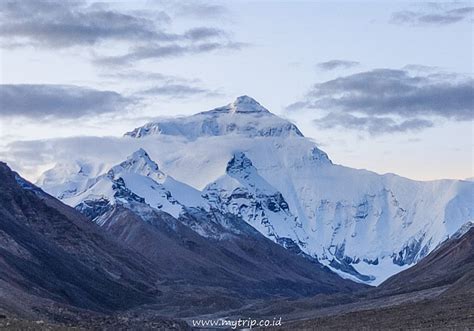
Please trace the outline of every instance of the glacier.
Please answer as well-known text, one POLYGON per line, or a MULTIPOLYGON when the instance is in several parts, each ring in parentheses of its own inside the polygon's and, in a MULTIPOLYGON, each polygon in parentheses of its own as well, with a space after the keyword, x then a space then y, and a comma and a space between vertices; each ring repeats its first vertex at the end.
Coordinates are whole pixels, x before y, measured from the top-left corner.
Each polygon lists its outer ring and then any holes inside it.
POLYGON ((72 159, 69 164, 60 164, 44 173, 37 182, 38 186, 72 206, 86 209, 94 201, 116 201, 121 198, 117 191, 128 192, 122 199, 133 197, 141 199, 150 206, 178 217, 186 207, 214 209, 240 217, 264 235, 285 247, 317 259, 344 278, 375 285, 416 263, 461 228, 465 224, 474 220, 474 185, 473 181, 451 180, 415 181, 392 174, 381 175, 367 170, 355 169, 336 164, 291 122, 275 115, 249 96, 242 96, 225 106, 186 117, 158 119, 127 133, 121 138, 125 144, 134 143, 141 148, 117 165, 93 163, 72 159))

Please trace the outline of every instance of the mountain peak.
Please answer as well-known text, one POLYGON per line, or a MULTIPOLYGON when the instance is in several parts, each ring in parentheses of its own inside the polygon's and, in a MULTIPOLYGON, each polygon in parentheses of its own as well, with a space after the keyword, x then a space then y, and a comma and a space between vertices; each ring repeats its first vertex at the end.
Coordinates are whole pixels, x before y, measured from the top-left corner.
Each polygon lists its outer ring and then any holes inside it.
POLYGON ((157 164, 152 160, 148 154, 143 148, 140 148, 134 152, 129 156, 128 156, 126 161, 124 161, 121 165, 125 168, 145 168, 155 172, 159 171, 159 168, 157 164))
POLYGON ((153 162, 150 158, 148 154, 143 148, 140 148, 134 152, 129 156, 128 155, 127 159, 132 160, 144 159, 153 162))
POLYGON ((126 158, 128 159, 120 164, 125 168, 129 168, 127 169, 133 168, 137 169, 138 168, 146 168, 151 170, 152 171, 159 171, 159 168, 157 164, 152 160, 148 154, 142 147, 138 149, 126 158))
POLYGON ((148 154, 144 149, 140 148, 129 156, 128 156, 126 160, 114 167, 108 172, 111 174, 122 173, 123 171, 135 173, 154 178, 159 179, 163 178, 165 176, 159 169, 158 165, 152 160, 148 154))
POLYGON ((253 98, 246 95, 244 95, 236 98, 234 102, 233 102, 229 105, 232 113, 269 113, 269 111, 265 108, 253 98))

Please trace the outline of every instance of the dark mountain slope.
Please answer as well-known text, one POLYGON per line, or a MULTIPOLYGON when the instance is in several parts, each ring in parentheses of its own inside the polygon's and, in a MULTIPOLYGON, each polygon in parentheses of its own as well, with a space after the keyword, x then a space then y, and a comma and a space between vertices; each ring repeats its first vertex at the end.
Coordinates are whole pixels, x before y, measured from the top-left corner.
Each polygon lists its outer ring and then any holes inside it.
MULTIPOLYGON (((35 297, 81 308, 102 311, 125 309, 153 301, 158 294, 154 286, 156 276, 149 272, 150 264, 137 254, 122 247, 102 233, 94 226, 90 224, 78 213, 22 179, 8 168, 5 163, 0 163, 0 282, 7 285, 3 286, 3 297, 8 297, 7 293, 21 293, 30 298, 35 297)), ((0 306, 19 307, 19 302, 0 302, 0 306)), ((30 302, 23 302, 27 307, 30 302)))
POLYGON ((235 297, 248 298, 263 298, 273 296, 282 296, 299 297, 322 293, 352 292, 366 288, 366 286, 343 279, 319 263, 293 253, 278 245, 266 238, 241 219, 231 215, 224 215, 196 210, 190 210, 178 220, 165 213, 154 210, 138 203, 129 203, 125 206, 118 204, 99 218, 101 226, 127 245, 149 259, 158 269, 163 277, 175 282, 179 280, 191 285, 224 288, 235 292, 235 297), (202 236, 191 228, 198 226, 213 234, 220 236, 202 236), (225 226, 221 223, 232 223, 225 226), (140 206, 130 206, 136 204, 140 206))

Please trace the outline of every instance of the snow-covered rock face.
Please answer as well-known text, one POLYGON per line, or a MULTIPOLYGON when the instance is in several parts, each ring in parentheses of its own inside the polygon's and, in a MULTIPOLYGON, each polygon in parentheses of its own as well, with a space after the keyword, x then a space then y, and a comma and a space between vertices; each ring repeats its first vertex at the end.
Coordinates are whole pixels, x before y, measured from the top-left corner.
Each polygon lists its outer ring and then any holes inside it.
MULTIPOLYGON (((370 171, 353 169, 333 164, 325 153, 317 148, 314 142, 304 137, 293 124, 272 114, 250 97, 240 97, 229 105, 191 116, 152 122, 134 130, 123 138, 127 144, 133 143, 144 148, 160 165, 160 170, 144 151, 138 151, 128 159, 111 169, 112 174, 99 176, 90 172, 79 172, 81 167, 61 168, 47 172, 39 184, 47 191, 73 206, 85 201, 98 201, 97 208, 105 208, 99 198, 118 200, 114 193, 122 186, 151 205, 178 216, 184 205, 215 209, 240 217, 269 238, 292 250, 299 250, 317 259, 343 276, 359 281, 376 284, 417 262, 469 221, 474 221, 474 183, 469 181, 442 180, 425 182, 413 181, 394 175, 379 175, 370 171), (170 192, 177 205, 169 200, 165 192, 170 192)), ((134 199, 126 190, 122 190, 123 199, 134 199)))
POLYGON ((132 131, 125 134, 125 136, 137 138, 158 134, 162 135, 179 136, 184 137, 189 140, 194 140, 200 137, 213 136, 221 136, 231 134, 249 137, 264 137, 279 136, 283 137, 295 135, 303 136, 295 125, 272 114, 255 100, 247 96, 241 96, 229 105, 204 112, 186 118, 172 119, 165 119, 149 123, 132 131))
POLYGON ((292 241, 302 246, 308 238, 297 218, 291 212, 287 203, 281 193, 279 192, 260 176, 250 160, 244 153, 239 152, 235 154, 226 167, 226 174, 213 183, 209 184, 204 190, 202 196, 209 201, 212 208, 215 208, 226 213, 230 213, 242 218, 263 234, 279 243, 292 241))
POLYGON ((185 184, 177 181, 160 171, 158 166, 143 149, 139 149, 118 165, 113 167, 105 173, 88 181, 88 185, 82 191, 71 194, 61 200, 76 208, 93 219, 101 214, 111 206, 117 204, 127 205, 132 202, 144 203, 153 208, 167 213, 178 219, 184 207, 201 207, 206 205, 200 196, 200 192, 185 184))

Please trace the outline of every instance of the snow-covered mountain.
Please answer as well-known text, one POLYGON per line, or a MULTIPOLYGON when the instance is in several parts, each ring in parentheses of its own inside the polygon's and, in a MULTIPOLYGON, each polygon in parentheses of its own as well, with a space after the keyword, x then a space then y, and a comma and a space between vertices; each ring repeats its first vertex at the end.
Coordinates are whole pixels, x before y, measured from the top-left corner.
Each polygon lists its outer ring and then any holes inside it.
MULTIPOLYGON (((113 201, 120 197, 117 192, 128 190, 151 206, 178 217, 183 207, 193 206, 233 214, 243 219, 266 236, 288 248, 299 250, 314 257, 343 276, 359 281, 375 284, 417 262, 474 217, 474 183, 467 181, 443 180, 424 182, 410 180, 391 174, 381 175, 365 170, 358 170, 336 165, 309 139, 304 137, 294 124, 271 113, 252 98, 243 96, 226 106, 187 117, 158 120, 137 128, 123 137, 124 145, 134 144, 146 149, 152 159, 159 163, 160 168, 152 161, 143 161, 144 151, 140 150, 123 163, 100 175, 77 166, 69 167, 61 166, 45 173, 38 184, 72 206, 100 197, 113 201)), ((86 169, 100 169, 99 164, 88 165, 86 169)))

